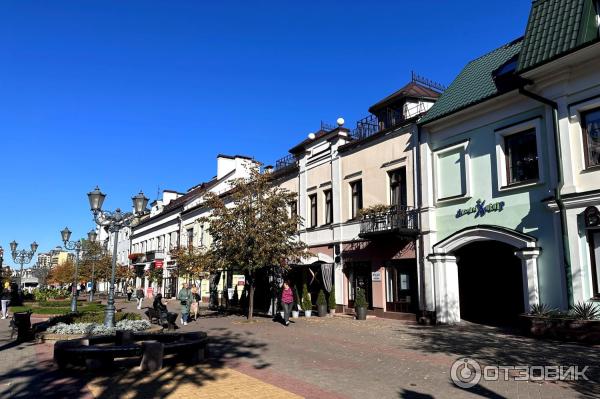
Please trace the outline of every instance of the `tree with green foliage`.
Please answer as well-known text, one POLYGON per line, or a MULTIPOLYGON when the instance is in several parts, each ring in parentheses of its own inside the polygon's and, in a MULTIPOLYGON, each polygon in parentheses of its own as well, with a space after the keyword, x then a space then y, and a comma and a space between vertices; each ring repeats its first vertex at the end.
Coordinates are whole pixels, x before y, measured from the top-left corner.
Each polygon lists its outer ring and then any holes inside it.
POLYGON ((207 204, 212 210, 209 220, 208 232, 212 238, 211 251, 215 266, 221 268, 236 267, 243 271, 247 277, 248 291, 248 319, 252 320, 256 274, 260 269, 274 267, 287 268, 289 262, 296 262, 304 255, 305 245, 297 239, 297 228, 301 219, 296 215, 289 215, 288 204, 296 199, 297 195, 273 184, 269 173, 261 173, 257 170, 252 170, 249 178, 235 180, 232 184, 232 190, 228 196, 212 194, 207 195, 207 204))

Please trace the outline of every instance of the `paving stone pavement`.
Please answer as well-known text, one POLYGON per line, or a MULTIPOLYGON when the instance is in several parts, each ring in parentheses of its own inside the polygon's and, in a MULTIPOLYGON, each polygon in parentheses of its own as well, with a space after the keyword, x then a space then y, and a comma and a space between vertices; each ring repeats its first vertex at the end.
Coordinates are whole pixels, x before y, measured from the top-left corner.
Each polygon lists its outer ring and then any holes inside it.
MULTIPOLYGON (((59 373, 51 363, 51 346, 24 344, 13 346, 5 341, 7 326, 0 324, 0 397, 26 397, 33 392, 41 392, 36 397, 50 397, 58 392, 70 397, 105 397, 144 398, 173 397, 240 398, 244 397, 265 398, 293 397, 324 398, 562 398, 600 397, 600 348, 580 345, 530 339, 491 327, 469 324, 452 327, 426 327, 404 324, 398 321, 378 319, 359 321, 343 318, 300 318, 288 328, 267 318, 258 318, 250 324, 242 316, 228 316, 205 312, 199 320, 182 327, 182 331, 204 330, 211 336, 209 361, 195 366, 183 366, 166 361, 163 370, 153 375, 141 374, 131 362, 118 362, 113 370, 104 374, 80 372, 59 373), (593 381, 546 383, 508 381, 484 382, 469 390, 457 388, 449 378, 452 363, 462 357, 470 357, 485 365, 572 365, 589 366, 587 374, 593 381)), ((119 302, 118 306, 128 311, 136 311, 133 303, 119 302)), ((179 309, 174 300, 168 306, 173 312, 179 309)))

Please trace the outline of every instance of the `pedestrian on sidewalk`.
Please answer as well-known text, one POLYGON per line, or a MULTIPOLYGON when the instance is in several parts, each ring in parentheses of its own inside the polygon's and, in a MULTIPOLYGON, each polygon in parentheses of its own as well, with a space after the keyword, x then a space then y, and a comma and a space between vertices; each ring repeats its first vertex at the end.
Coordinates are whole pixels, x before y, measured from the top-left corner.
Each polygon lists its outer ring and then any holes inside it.
POLYGON ((2 315, 1 319, 6 319, 8 316, 8 307, 10 303, 12 294, 10 286, 5 286, 0 297, 1 305, 2 315))
POLYGON ((137 305, 137 309, 141 309, 143 303, 144 295, 144 290, 139 286, 138 286, 136 291, 137 305))
POLYGON ((182 315, 181 320, 184 326, 188 324, 188 320, 190 312, 190 309, 193 297, 191 292, 189 288, 189 283, 183 283, 182 288, 179 293, 178 296, 181 306, 181 311, 182 315))
POLYGON ((289 281, 285 280, 283 284, 283 288, 281 296, 281 302, 284 313, 284 325, 289 326, 290 322, 289 323, 289 318, 293 305, 294 297, 292 289, 291 289, 289 281))
POLYGON ((193 284, 191 290, 192 298, 192 302, 190 312, 190 314, 194 314, 194 321, 197 321, 199 309, 199 302, 200 297, 198 293, 198 289, 196 285, 197 284, 193 284))
POLYGON ((131 298, 133 294, 133 288, 129 283, 126 290, 128 301, 131 301, 131 298))

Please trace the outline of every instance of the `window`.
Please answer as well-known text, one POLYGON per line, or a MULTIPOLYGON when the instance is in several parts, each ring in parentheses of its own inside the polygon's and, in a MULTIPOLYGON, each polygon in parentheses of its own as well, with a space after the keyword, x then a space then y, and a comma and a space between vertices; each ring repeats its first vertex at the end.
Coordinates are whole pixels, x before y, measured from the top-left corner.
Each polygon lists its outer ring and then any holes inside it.
POLYGON ((582 114, 582 126, 586 168, 592 167, 600 165, 600 109, 595 109, 590 111, 589 111, 582 114))
POLYGON ((332 191, 330 190, 325 190, 323 194, 324 194, 325 204, 325 224, 331 224, 333 221, 333 208, 332 191))
POLYGON ((401 168, 396 170, 389 172, 390 189, 390 204, 397 209, 401 209, 406 208, 407 204, 406 181, 406 168, 401 168))
POLYGON ((351 193, 351 214, 352 220, 358 216, 358 211, 363 208, 362 185, 362 180, 358 180, 350 183, 351 193))
POLYGON ((191 249, 193 246, 193 240, 194 236, 193 232, 193 228, 189 228, 186 232, 187 232, 187 245, 188 249, 191 249))
POLYGON ((290 213, 290 217, 296 217, 297 215, 297 202, 295 201, 293 201, 288 204, 289 205, 290 213))
POLYGON ((162 251, 163 249, 163 238, 164 237, 160 236, 158 238, 158 251, 162 251))
POLYGON ((434 159, 435 188, 436 198, 438 201, 469 197, 470 193, 470 187, 469 183, 470 177, 470 159, 467 149, 470 141, 464 141, 464 142, 440 149, 435 152, 434 159))
POLYGON ((539 171, 536 133, 535 129, 530 129, 525 131, 504 137, 504 143, 506 162, 506 167, 507 185, 516 184, 527 182, 536 181, 539 179, 539 171))
POLYGON ((317 225, 317 198, 316 194, 314 194, 309 196, 310 210, 310 227, 316 227, 317 225))

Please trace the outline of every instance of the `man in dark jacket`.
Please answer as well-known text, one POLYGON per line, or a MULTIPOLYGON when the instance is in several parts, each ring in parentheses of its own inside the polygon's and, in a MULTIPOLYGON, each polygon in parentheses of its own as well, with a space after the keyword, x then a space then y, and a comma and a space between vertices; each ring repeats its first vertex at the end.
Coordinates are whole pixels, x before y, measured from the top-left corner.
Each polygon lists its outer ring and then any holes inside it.
POLYGON ((138 302, 137 307, 137 309, 141 309, 144 297, 144 290, 140 287, 138 285, 136 292, 136 297, 138 302))
POLYGON ((8 286, 3 289, 1 296, 0 294, 0 298, 2 314, 1 320, 2 319, 6 319, 8 316, 8 307, 10 303, 12 294, 9 286, 8 286))

